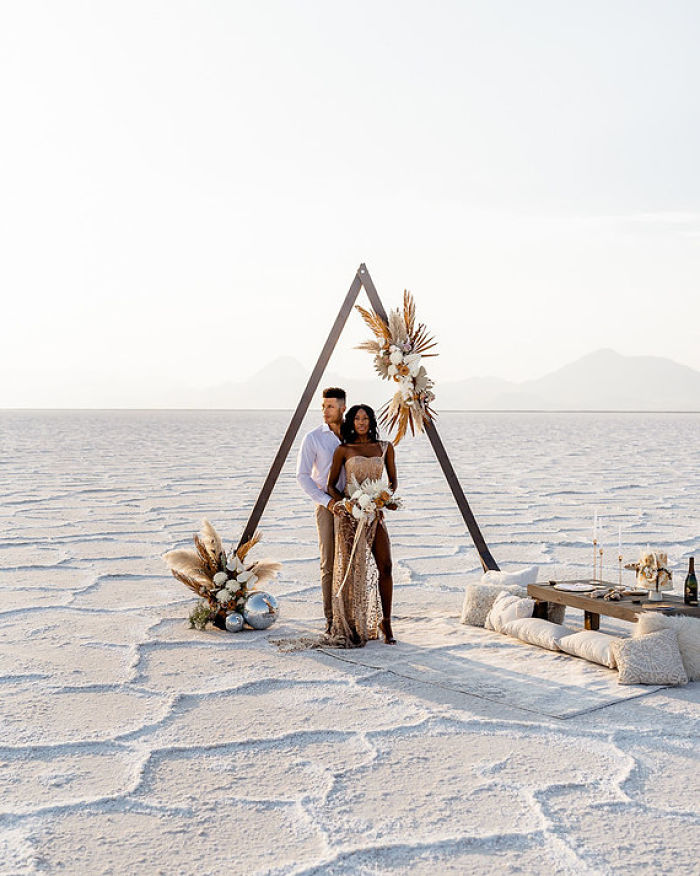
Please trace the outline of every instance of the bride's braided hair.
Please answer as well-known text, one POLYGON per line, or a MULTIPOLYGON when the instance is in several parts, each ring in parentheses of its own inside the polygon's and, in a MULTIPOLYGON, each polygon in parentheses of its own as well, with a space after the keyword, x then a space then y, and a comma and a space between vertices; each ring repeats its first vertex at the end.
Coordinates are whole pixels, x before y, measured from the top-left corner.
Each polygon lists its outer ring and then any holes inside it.
POLYGON ((357 436, 354 425, 354 421, 358 412, 362 410, 366 413, 370 421, 368 433, 368 439, 373 442, 378 442, 378 426, 374 410, 366 404, 359 404, 351 407, 346 414, 340 429, 341 440, 342 444, 350 444, 355 443, 357 436))

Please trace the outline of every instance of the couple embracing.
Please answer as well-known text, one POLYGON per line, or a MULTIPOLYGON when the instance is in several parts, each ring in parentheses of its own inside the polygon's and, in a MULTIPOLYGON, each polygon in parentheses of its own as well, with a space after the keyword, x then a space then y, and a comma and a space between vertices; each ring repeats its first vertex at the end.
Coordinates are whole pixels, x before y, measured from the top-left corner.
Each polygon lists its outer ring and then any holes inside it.
POLYGON ((321 566, 321 579, 326 628, 325 644, 346 648, 362 647, 381 631, 387 644, 395 644, 391 624, 393 584, 390 543, 385 521, 381 511, 358 533, 359 521, 348 512, 343 501, 351 483, 382 479, 386 470, 390 490, 395 492, 397 481, 393 444, 379 440, 376 418, 372 408, 363 404, 353 406, 346 412, 346 396, 343 389, 332 387, 324 390, 322 402, 323 424, 304 436, 297 462, 297 481, 306 494, 315 502, 321 566))

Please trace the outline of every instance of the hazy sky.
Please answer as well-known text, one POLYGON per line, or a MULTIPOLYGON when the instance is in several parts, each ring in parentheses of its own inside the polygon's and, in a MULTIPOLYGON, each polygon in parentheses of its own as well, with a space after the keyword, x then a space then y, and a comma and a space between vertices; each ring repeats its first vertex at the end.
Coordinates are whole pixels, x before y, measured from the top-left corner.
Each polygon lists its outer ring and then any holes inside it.
MULTIPOLYGON (((110 402, 117 390, 136 404, 149 401, 159 384, 208 385, 246 378, 277 356, 293 355, 309 367, 315 359, 360 261, 367 263, 386 305, 398 304, 404 286, 416 295, 420 315, 441 342, 432 370, 437 380, 490 375, 518 380, 536 377, 596 348, 665 356, 700 369, 700 113, 700 5, 694 0, 551 2, 483 0, 479 2, 276 2, 0 0, 0 289, 0 407, 110 402)), ((350 348, 366 334, 355 315, 333 361, 334 371, 370 376, 371 358, 350 348)))

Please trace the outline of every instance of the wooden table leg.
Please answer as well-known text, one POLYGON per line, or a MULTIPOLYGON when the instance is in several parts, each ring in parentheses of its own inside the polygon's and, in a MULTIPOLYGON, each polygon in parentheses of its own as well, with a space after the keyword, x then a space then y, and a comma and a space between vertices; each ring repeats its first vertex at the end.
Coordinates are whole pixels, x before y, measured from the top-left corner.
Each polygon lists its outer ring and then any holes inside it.
POLYGON ((600 623, 600 615, 594 612, 584 611, 584 628, 587 630, 598 630, 600 623))
POLYGON ((536 601, 534 606, 533 613, 533 617, 548 620, 548 602, 544 601, 536 601))

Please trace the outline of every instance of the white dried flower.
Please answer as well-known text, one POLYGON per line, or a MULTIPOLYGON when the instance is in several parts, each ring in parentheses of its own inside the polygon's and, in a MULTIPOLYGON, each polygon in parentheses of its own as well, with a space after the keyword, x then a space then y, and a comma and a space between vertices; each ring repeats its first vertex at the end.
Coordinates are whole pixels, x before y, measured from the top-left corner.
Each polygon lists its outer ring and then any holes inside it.
POLYGON ((361 510, 360 509, 357 505, 354 505, 352 509, 352 513, 354 518, 359 520, 363 515, 361 510))
POLYGON ((368 508, 372 503, 370 496, 363 492, 357 500, 360 508, 364 510, 368 508))
POLYGON ((235 574, 245 571, 245 567, 236 554, 228 561, 227 566, 226 565, 227 570, 235 574))
POLYGON ((421 360, 422 358, 420 354, 412 354, 405 357, 404 360, 405 364, 409 367, 409 370, 412 377, 416 377, 421 369, 421 360))
POLYGON ((390 377, 392 377, 396 375, 398 371, 397 366, 391 363, 388 367, 387 372, 390 377))
POLYGON ((228 576, 226 572, 220 571, 215 574, 213 578, 213 583, 218 587, 225 586, 228 580, 228 576))
POLYGON ((390 360, 391 364, 397 366, 404 361, 404 357, 402 352, 398 348, 394 348, 390 355, 390 360))
POLYGON ((244 570, 237 575, 237 582, 244 583, 248 582, 251 577, 255 577, 252 571, 248 570, 244 570))
POLYGON ((224 603, 229 601, 231 597, 231 594, 228 590, 224 588, 217 593, 216 598, 219 603, 224 603))

